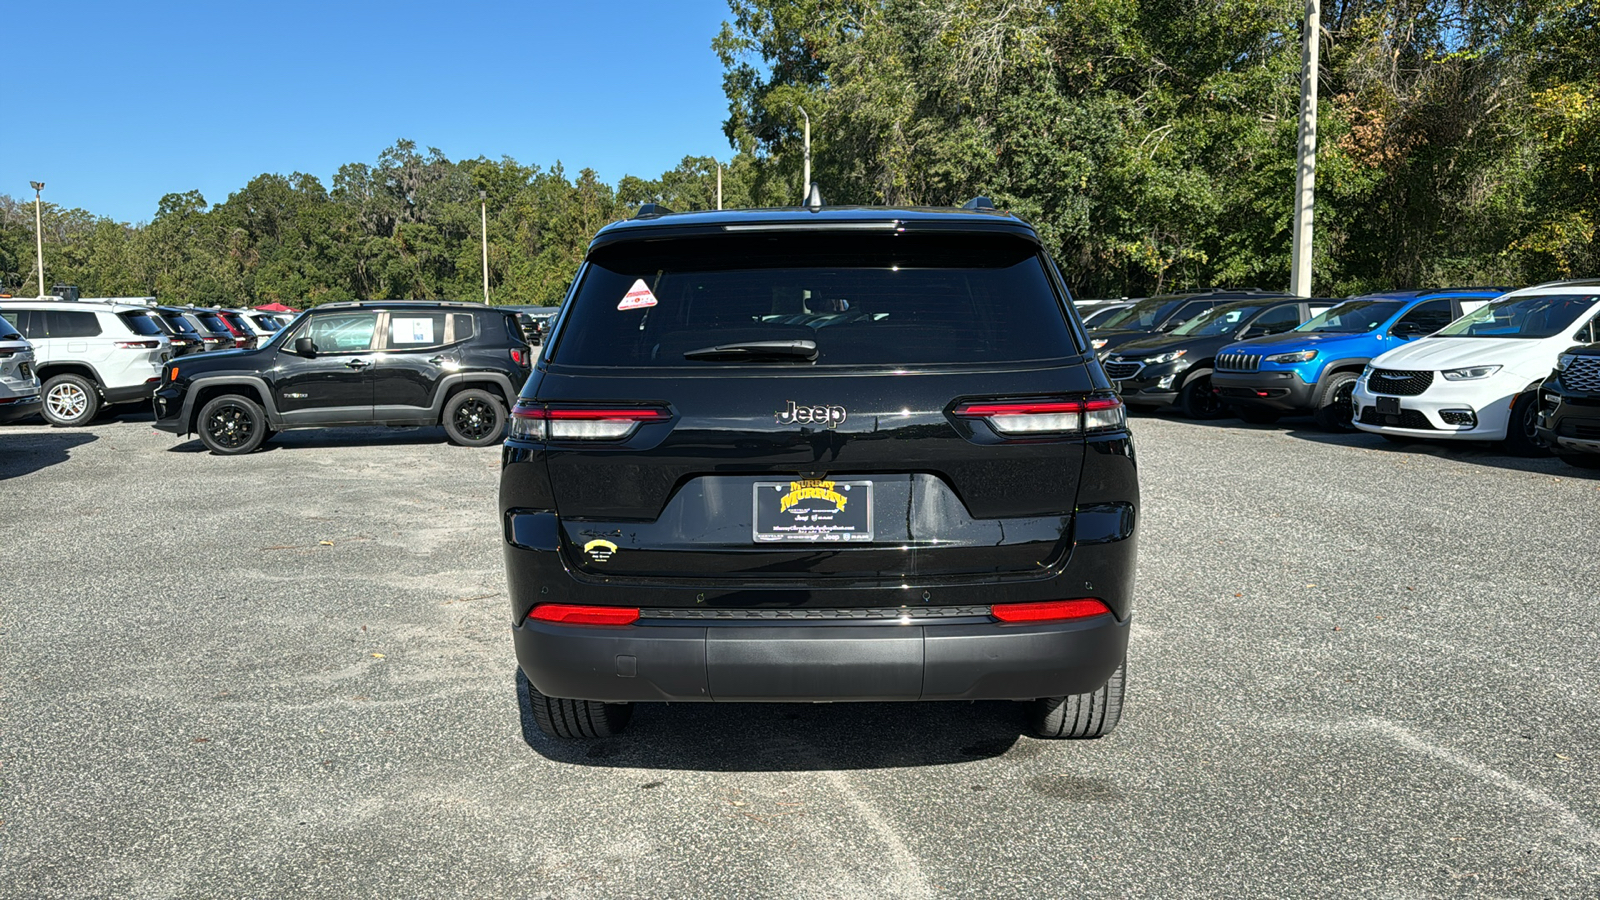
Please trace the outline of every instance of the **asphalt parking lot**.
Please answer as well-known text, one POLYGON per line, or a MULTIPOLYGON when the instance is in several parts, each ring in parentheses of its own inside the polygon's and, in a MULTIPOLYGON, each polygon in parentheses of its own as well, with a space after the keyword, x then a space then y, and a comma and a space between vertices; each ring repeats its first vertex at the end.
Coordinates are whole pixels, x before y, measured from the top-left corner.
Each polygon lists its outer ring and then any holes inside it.
POLYGON ((216 458, 131 414, 84 430, 0 427, 0 692, 0 895, 12 897, 1316 897, 1600 897, 1600 479, 1550 460, 1517 460, 1476 449, 1392 445, 1372 435, 1328 436, 1296 422, 1269 428, 1136 418, 1145 497, 1128 710, 1117 732, 1099 742, 1044 742, 1024 736, 1016 704, 643 706, 623 738, 529 749, 517 734, 507 608, 495 508, 499 450, 450 447, 439 429, 290 432, 247 459, 216 458))

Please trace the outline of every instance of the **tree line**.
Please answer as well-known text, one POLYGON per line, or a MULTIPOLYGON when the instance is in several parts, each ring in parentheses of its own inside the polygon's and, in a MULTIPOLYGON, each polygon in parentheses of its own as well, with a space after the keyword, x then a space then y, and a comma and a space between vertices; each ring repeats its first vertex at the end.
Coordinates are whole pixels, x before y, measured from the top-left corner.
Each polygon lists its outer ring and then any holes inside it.
MULTIPOLYGON (((1300 70, 1300 0, 730 0, 730 17, 711 44, 723 63, 731 157, 722 163, 726 207, 796 205, 801 197, 801 108, 812 118, 814 178, 830 203, 953 205, 983 193, 1035 224, 1081 296, 1118 296, 1218 285, 1279 288, 1287 284, 1300 70)), ((1593 0, 1326 0, 1323 9, 1315 290, 1324 295, 1453 284, 1519 284, 1600 272, 1594 239, 1600 199, 1600 6, 1593 0)), ((301 304, 388 297, 473 299, 481 294, 479 191, 487 195, 490 284, 496 303, 558 303, 594 231, 651 201, 681 210, 714 208, 718 161, 694 156, 653 180, 629 176, 607 185, 593 171, 523 165, 510 158, 455 161, 402 139, 370 163, 345 164, 326 186, 316 176, 263 174, 215 205, 195 192, 166 194, 150 222, 130 225, 77 209, 45 208, 47 278, 81 285, 86 295, 154 295, 176 302, 301 304)), ((30 293, 34 254, 32 201, 0 196, 0 284, 30 293)))

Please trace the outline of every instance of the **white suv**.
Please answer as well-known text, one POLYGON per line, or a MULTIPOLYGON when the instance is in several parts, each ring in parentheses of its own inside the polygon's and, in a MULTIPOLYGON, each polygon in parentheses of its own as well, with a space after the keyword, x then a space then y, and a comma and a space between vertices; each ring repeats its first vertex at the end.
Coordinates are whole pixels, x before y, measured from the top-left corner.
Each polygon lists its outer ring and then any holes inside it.
POLYGON ((0 317, 0 423, 11 422, 37 413, 40 409, 40 382, 35 372, 35 354, 32 345, 4 319, 0 317))
POLYGON ((1366 367, 1353 393, 1355 427, 1397 439, 1416 438, 1503 441, 1510 452, 1527 455, 1540 451, 1535 435, 1538 408, 1537 389, 1552 372, 1561 353, 1574 344, 1588 342, 1600 336, 1600 280, 1555 282, 1509 293, 1461 317, 1434 334, 1378 356, 1366 367))
POLYGON ((33 344, 37 374, 43 383, 43 415, 52 425, 65 426, 88 424, 105 404, 132 403, 149 399, 159 381, 162 364, 171 357, 170 339, 147 307, 120 303, 73 301, 46 298, 29 300, 0 299, 0 314, 33 344))

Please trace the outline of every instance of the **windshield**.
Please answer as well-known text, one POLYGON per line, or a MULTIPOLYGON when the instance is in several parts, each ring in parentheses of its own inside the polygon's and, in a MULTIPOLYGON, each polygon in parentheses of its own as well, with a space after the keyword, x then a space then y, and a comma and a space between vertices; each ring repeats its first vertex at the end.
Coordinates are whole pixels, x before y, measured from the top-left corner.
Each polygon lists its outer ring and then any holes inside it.
POLYGON ((1036 244, 1005 235, 853 234, 796 232, 634 241, 597 248, 589 260, 551 360, 556 364, 587 366, 702 367, 752 359, 822 366, 883 366, 1007 362, 1077 357, 1066 317, 1036 244), (805 355, 791 350, 805 341, 814 345, 805 355), (780 354, 769 349, 780 342, 791 349, 780 354))
POLYGON ((1199 314, 1170 332, 1176 336, 1219 336, 1232 334, 1247 320, 1262 308, 1260 304, 1230 304, 1222 306, 1214 307, 1199 314))
POLYGON ((1083 322, 1086 327, 1098 327, 1106 321, 1113 315, 1127 308, 1118 306, 1092 310, 1083 315, 1083 322))
POLYGON ((1118 311, 1098 323, 1095 327, 1102 330, 1121 328, 1130 328, 1148 330, 1153 329, 1160 323, 1181 303, 1189 298, 1185 296, 1167 296, 1150 298, 1139 301, 1124 309, 1118 311))
POLYGON ((0 316, 0 340, 23 340, 22 336, 9 321, 0 316))
POLYGON ((1572 326, 1580 316, 1600 302, 1600 294, 1544 294, 1513 297, 1487 304, 1464 316, 1436 333, 1435 337, 1480 337, 1537 339, 1551 337, 1564 332, 1572 326))
POLYGON ((1354 300, 1337 305, 1295 329, 1304 332, 1359 334, 1369 332, 1379 327, 1403 306, 1403 301, 1354 300))

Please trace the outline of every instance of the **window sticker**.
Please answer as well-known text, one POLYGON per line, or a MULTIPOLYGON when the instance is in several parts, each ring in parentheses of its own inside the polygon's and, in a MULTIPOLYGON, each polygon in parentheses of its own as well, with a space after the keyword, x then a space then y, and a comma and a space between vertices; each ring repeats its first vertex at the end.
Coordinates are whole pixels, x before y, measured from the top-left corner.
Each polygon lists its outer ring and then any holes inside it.
POLYGON ((391 322, 391 341, 395 343, 418 344, 430 344, 434 342, 434 322, 432 318, 393 318, 391 322))
POLYGON ((618 305, 617 310, 629 310, 657 306, 657 300, 642 278, 636 280, 632 287, 618 305))

